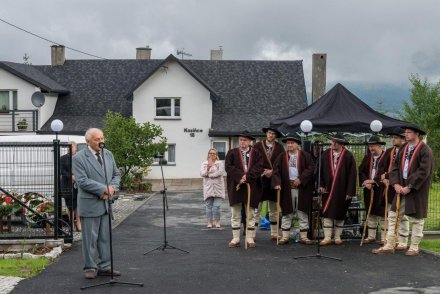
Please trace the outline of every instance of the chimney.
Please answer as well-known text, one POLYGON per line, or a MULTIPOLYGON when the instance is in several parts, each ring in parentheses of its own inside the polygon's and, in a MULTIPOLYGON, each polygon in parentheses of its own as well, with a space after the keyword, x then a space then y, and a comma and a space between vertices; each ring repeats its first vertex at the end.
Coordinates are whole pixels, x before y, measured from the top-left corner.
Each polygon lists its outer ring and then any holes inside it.
POLYGON ((144 47, 142 47, 136 48, 136 59, 139 60, 150 60, 151 58, 151 51, 152 49, 148 46, 144 47))
POLYGON ((51 64, 52 66, 63 65, 65 61, 65 47, 62 45, 52 45, 51 48, 51 64))
POLYGON ((326 82, 326 65, 327 53, 315 53, 312 57, 312 103, 317 101, 319 98, 325 94, 326 82))
POLYGON ((223 58, 223 50, 221 45, 218 49, 211 50, 211 60, 222 60, 223 58))

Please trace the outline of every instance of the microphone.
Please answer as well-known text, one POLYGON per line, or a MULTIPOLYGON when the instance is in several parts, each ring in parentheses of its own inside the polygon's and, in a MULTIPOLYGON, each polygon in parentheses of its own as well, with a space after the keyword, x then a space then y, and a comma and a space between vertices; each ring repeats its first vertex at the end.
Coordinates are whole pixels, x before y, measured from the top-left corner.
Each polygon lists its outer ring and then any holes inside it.
POLYGON ((105 147, 105 146, 104 142, 100 142, 99 144, 99 148, 102 149, 105 147))

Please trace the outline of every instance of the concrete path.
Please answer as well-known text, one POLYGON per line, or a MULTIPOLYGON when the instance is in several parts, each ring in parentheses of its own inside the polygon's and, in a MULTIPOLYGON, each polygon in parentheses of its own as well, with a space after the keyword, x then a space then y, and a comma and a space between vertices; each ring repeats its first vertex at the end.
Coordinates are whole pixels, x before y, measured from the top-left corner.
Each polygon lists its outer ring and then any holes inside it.
MULTIPOLYGON (((222 207, 224 230, 209 230, 205 229, 204 209, 201 192, 168 192, 169 211, 167 213, 167 237, 170 245, 189 251, 189 255, 176 249, 154 250, 148 255, 144 253, 164 244, 163 238, 162 197, 158 193, 132 214, 113 231, 115 268, 122 271, 123 275, 116 281, 139 282, 146 284, 143 288, 123 285, 105 286, 82 291, 86 293, 284 293, 440 293, 440 258, 427 254, 422 254, 416 257, 408 257, 400 253, 394 255, 378 256, 370 253, 374 245, 359 246, 359 241, 346 242, 341 246, 334 246, 322 249, 322 254, 342 258, 342 262, 317 258, 294 260, 294 256, 316 254, 316 247, 293 244, 278 246, 268 239, 269 235, 268 231, 258 231, 257 249, 247 250, 242 247, 234 249, 226 248, 231 238, 231 231, 229 225, 229 210, 226 201, 222 207)), ((12 293, 80 293, 80 287, 108 281, 107 277, 100 277, 94 280, 84 280, 82 270, 81 244, 77 243, 70 251, 63 254, 58 261, 50 266, 37 277, 20 281, 12 293)))

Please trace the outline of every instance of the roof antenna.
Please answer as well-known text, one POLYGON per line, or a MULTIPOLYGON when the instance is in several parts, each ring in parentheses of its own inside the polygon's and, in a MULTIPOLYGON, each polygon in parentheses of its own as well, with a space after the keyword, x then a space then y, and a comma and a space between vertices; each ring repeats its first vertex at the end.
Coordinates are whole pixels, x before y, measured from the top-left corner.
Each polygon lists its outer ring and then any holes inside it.
POLYGON ((177 55, 181 55, 181 58, 183 61, 184 57, 185 56, 190 57, 193 55, 191 54, 190 54, 184 51, 184 48, 180 49, 182 50, 177 50, 177 55))

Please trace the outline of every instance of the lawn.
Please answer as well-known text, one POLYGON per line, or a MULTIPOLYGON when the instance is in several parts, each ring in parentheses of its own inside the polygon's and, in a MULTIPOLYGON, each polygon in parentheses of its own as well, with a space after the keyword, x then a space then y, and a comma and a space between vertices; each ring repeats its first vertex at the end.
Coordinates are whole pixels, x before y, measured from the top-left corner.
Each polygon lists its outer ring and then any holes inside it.
POLYGON ((440 253, 440 239, 425 239, 421 241, 420 248, 433 252, 440 253))
POLYGON ((434 182, 430 191, 429 200, 428 213, 428 217, 429 218, 425 219, 425 223, 424 230, 427 231, 440 231, 440 182, 436 182, 435 184, 434 182))
POLYGON ((0 276, 12 276, 17 277, 28 278, 36 275, 46 268, 50 263, 49 259, 43 258, 39 258, 35 259, 4 259, 0 260, 0 276))

